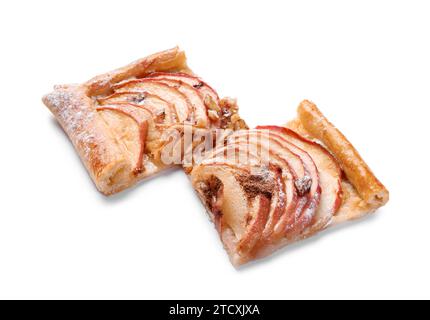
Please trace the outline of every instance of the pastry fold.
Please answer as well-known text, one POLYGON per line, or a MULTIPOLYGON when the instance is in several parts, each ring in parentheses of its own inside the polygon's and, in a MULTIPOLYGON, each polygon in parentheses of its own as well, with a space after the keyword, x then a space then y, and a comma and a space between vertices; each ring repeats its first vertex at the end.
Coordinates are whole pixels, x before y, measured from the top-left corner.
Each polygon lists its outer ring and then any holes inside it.
POLYGON ((54 115, 70 139, 98 189, 103 193, 108 195, 122 190, 132 185, 135 181, 127 177, 127 172, 131 172, 132 164, 124 149, 118 144, 110 129, 101 117, 96 110, 95 102, 91 97, 87 95, 87 87, 78 85, 64 85, 55 87, 55 91, 45 96, 43 100, 46 105, 54 115))

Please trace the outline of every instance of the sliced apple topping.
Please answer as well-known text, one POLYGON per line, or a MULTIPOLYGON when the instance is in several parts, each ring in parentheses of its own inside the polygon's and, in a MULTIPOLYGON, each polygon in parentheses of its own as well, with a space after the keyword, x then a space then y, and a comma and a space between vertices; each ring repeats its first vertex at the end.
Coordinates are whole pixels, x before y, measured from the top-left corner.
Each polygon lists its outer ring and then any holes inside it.
POLYGON ((275 240, 286 235, 292 237, 296 235, 298 230, 300 230, 304 227, 310 225, 315 212, 315 206, 319 201, 320 192, 318 172, 312 159, 307 153, 284 139, 280 139, 267 131, 261 130, 251 130, 247 131, 239 131, 234 133, 229 139, 238 141, 244 144, 256 145, 262 150, 266 149, 265 155, 270 157, 271 162, 286 169, 284 171, 291 170, 291 173, 295 178, 294 184, 296 193, 299 198, 295 207, 294 214, 291 214, 291 210, 281 216, 273 229, 272 236, 275 240), (308 180, 309 190, 296 190, 299 183, 308 180))
POLYGON ((222 236, 225 232, 224 228, 227 228, 233 232, 235 236, 234 244, 230 244, 239 252, 245 255, 252 249, 259 240, 266 224, 270 208, 270 201, 273 184, 273 180, 268 176, 255 175, 249 170, 231 166, 227 164, 219 164, 215 162, 202 166, 198 166, 194 168, 191 174, 193 184, 206 205, 217 228, 222 236), (218 182, 212 190, 209 188, 214 180, 218 182), (214 203, 218 204, 214 207, 214 203))
MULTIPOLYGON (((205 113, 201 113, 201 119, 204 119, 203 115, 206 114, 212 127, 226 129, 238 130, 248 128, 245 122, 239 117, 238 112, 237 102, 233 99, 228 98, 220 99, 217 93, 209 85, 199 78, 183 73, 154 73, 147 76, 147 78, 163 82, 169 81, 180 90, 190 98, 191 91, 190 86, 198 93, 202 100, 205 108, 205 113)), ((195 106, 200 106, 200 102, 196 99, 190 99, 195 106)), ((200 111, 196 112, 200 115, 200 111)), ((198 110, 203 110, 199 107, 198 110)))
POLYGON ((317 209, 316 215, 313 223, 308 229, 304 230, 303 234, 314 233, 326 227, 338 210, 342 202, 342 173, 338 164, 331 154, 321 145, 315 142, 309 140, 301 136, 292 130, 283 127, 269 126, 265 127, 258 127, 259 129, 268 130, 273 134, 279 135, 307 152, 312 158, 318 169, 321 186, 321 198, 319 207, 317 209))
POLYGON ((211 203, 216 203, 216 206, 206 204, 217 225, 227 248, 236 255, 247 258, 258 256, 269 246, 274 246, 283 241, 291 241, 325 228, 340 206, 342 193, 340 168, 329 152, 322 146, 306 139, 289 129, 274 126, 234 132, 226 138, 225 142, 216 147, 212 153, 208 153, 202 162, 194 167, 190 174, 194 186, 201 195, 204 190, 200 187, 210 185, 206 180, 216 178, 220 187, 211 193, 211 203))
POLYGON ((126 104, 127 105, 116 105, 112 106, 106 105, 100 107, 96 110, 106 113, 102 115, 106 122, 111 124, 112 127, 119 128, 123 131, 116 133, 121 137, 126 149, 136 158, 136 164, 133 171, 133 174, 138 175, 144 171, 144 158, 145 144, 148 133, 148 126, 151 121, 151 117, 148 117, 146 109, 139 109, 126 104), (132 119, 137 127, 137 133, 133 130, 132 126, 126 124, 125 126, 118 125, 114 125, 115 122, 123 124, 125 123, 111 114, 112 112, 121 114, 132 119), (136 146, 135 140, 138 140, 138 148, 136 151, 135 144, 136 146))
POLYGON ((166 84, 176 89, 184 95, 185 95, 188 101, 191 105, 196 126, 204 128, 208 127, 209 123, 207 111, 201 93, 196 89, 192 86, 182 81, 174 79, 154 78, 146 78, 146 80, 152 79, 159 82, 166 84))
POLYGON ((209 86, 209 85, 199 78, 188 74, 182 73, 171 73, 160 72, 154 73, 148 75, 149 78, 165 79, 169 79, 183 82, 191 86, 197 90, 201 93, 203 98, 210 96, 218 105, 220 100, 218 95, 214 89, 209 86))
MULTIPOLYGON (((187 128, 191 128, 192 133, 196 130, 202 130, 206 132, 216 129, 230 129, 234 130, 247 129, 246 123, 239 117, 237 104, 236 100, 227 98, 221 100, 218 95, 209 85, 199 78, 188 74, 182 73, 157 72, 148 74, 141 78, 127 79, 112 86, 112 91, 106 96, 94 97, 100 115, 111 129, 118 144, 130 158, 130 162, 135 164, 132 174, 137 176, 144 172, 151 172, 150 168, 161 168, 185 163, 188 155, 188 146, 194 147, 195 141, 187 141, 187 128)), ((254 215, 247 213, 246 223, 241 222, 234 223, 234 214, 228 215, 229 200, 224 201, 227 188, 223 187, 225 180, 212 178, 207 181, 201 182, 199 188, 206 199, 206 204, 218 229, 223 231, 223 222, 228 221, 229 228, 235 226, 235 232, 239 232, 241 240, 237 243, 244 252, 253 248, 260 237, 254 234, 256 229, 263 231, 266 221, 260 218, 260 213, 254 215), (245 229, 249 226, 253 226, 247 234, 245 229), (240 225, 245 228, 240 234, 240 225)), ((264 195, 257 195, 252 202, 257 211, 268 216, 270 209, 270 200, 264 195)))
MULTIPOLYGON (((172 129, 183 133, 185 126, 203 130, 225 128, 234 129, 247 128, 245 123, 238 115, 238 109, 236 101, 232 99, 224 99, 220 100, 216 92, 206 83, 197 77, 183 73, 173 73, 161 72, 159 73, 152 73, 143 78, 128 79, 113 85, 111 94, 107 96, 100 96, 95 99, 98 105, 98 110, 109 126, 116 127, 124 129, 113 131, 120 145, 124 147, 126 154, 130 154, 130 158, 137 158, 140 165, 136 165, 136 173, 141 173, 145 169, 144 159, 148 159, 147 166, 167 166, 178 164, 177 160, 165 164, 161 156, 171 138, 168 134, 172 129), (142 131, 145 124, 145 134, 133 134, 135 125, 139 126, 137 131, 142 131), (134 136, 134 143, 138 148, 132 145, 130 136, 134 136), (111 114, 116 111, 115 116, 111 114)), ((180 149, 174 149, 175 153, 181 154, 180 149)), ((180 141, 184 138, 180 136, 180 141)))
POLYGON ((179 122, 192 121, 193 114, 192 113, 192 106, 187 97, 176 89, 164 83, 144 78, 144 79, 131 80, 117 84, 114 88, 115 92, 119 93, 123 92, 134 91, 132 92, 146 93, 160 97, 160 98, 173 104, 175 107, 179 122))
POLYGON ((98 98, 98 103, 101 105, 106 105, 108 104, 113 105, 117 103, 128 103, 132 105, 137 105, 142 108, 147 108, 152 114, 156 118, 156 122, 161 123, 168 124, 172 124, 177 122, 178 116, 175 109, 174 105, 164 100, 158 96, 146 93, 138 92, 126 91, 128 92, 119 92, 103 98, 98 98))

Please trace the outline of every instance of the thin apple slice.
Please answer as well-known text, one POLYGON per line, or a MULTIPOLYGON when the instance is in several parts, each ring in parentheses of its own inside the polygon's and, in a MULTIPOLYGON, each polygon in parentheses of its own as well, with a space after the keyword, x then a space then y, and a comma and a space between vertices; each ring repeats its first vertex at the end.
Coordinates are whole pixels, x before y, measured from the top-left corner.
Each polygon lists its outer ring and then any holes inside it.
POLYGON ((191 86, 201 92, 203 99, 207 95, 211 97, 219 105, 220 100, 218 95, 215 90, 201 79, 200 78, 183 73, 174 73, 158 72, 147 75, 151 78, 168 79, 174 80, 181 81, 191 86))
POLYGON ((292 143, 304 150, 312 157, 319 171, 322 191, 321 196, 321 200, 315 216, 314 222, 303 233, 303 235, 309 235, 327 227, 331 221, 333 216, 338 210, 342 202, 342 173, 339 166, 333 157, 324 147, 317 143, 309 140, 301 136, 294 131, 285 127, 269 126, 265 126, 263 127, 258 127, 259 129, 270 130, 272 134, 281 136, 292 143))
POLYGON ((157 96, 164 100, 174 104, 176 111, 178 115, 178 121, 182 123, 190 119, 192 115, 192 108, 191 104, 185 95, 180 92, 176 89, 164 83, 151 80, 138 79, 136 80, 129 80, 125 82, 122 82, 114 86, 114 90, 118 93, 123 92, 129 92, 129 91, 146 93, 157 96))
POLYGON ((141 109, 125 104, 123 105, 107 105, 101 106, 96 110, 102 113, 102 117, 109 123, 118 122, 127 126, 121 125, 111 126, 114 128, 120 128, 121 132, 116 133, 118 136, 122 136, 126 149, 130 151, 136 159, 136 163, 132 173, 137 176, 145 171, 144 160, 144 154, 146 142, 148 134, 148 127, 152 119, 148 114, 145 109, 141 109), (112 112, 120 114, 119 115, 128 117, 134 121, 138 128, 138 133, 133 130, 132 126, 128 125, 126 121, 120 120, 112 115, 108 114, 112 112), (138 142, 139 147, 136 151, 135 144, 136 139, 138 142), (126 144, 127 139, 133 142, 126 144))
POLYGON ((250 209, 247 218, 247 231, 238 244, 237 251, 242 254, 249 254, 251 251, 260 240, 264 231, 265 225, 266 225, 271 206, 271 200, 264 195, 260 194, 250 201, 250 209))
POLYGON ((176 122, 178 117, 175 107, 170 103, 162 99, 158 96, 140 92, 124 91, 126 92, 119 92, 103 98, 99 98, 98 101, 99 105, 110 105, 118 103, 127 103, 144 107, 148 109, 152 112, 155 122, 159 119, 165 124, 172 124, 176 122))

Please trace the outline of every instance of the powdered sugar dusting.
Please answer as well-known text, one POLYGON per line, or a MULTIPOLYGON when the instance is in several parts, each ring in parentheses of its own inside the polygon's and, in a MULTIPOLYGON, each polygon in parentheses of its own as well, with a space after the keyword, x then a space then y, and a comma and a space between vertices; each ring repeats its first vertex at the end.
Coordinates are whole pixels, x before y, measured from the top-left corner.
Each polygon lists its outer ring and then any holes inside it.
POLYGON ((64 90, 58 90, 45 97, 45 100, 50 107, 69 136, 75 145, 79 145, 81 147, 85 157, 88 157, 91 150, 91 146, 94 145, 96 139, 95 135, 88 130, 88 126, 94 119, 95 114, 82 99, 78 97, 72 92, 64 90))

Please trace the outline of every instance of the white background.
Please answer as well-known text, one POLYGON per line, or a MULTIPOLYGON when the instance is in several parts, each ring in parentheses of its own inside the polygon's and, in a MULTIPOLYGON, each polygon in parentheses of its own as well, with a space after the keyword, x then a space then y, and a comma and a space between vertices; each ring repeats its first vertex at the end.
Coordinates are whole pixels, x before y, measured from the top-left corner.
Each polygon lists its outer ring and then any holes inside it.
POLYGON ((38 1, 2 1, 0 5, 1 170, 0 183, 0 298, 245 298, 267 299, 308 298, 430 298, 429 174, 430 56, 430 8, 427 1, 262 1, 38 1), (177 45, 187 51, 190 66, 223 95, 238 96, 242 115, 252 127, 258 124, 282 124, 295 115, 295 108, 302 99, 312 99, 356 146, 391 193, 390 203, 372 217, 331 231, 282 251, 270 258, 237 271, 231 266, 215 231, 182 171, 169 173, 108 199, 97 192, 70 143, 40 99, 54 84, 80 82, 144 56, 177 45))

